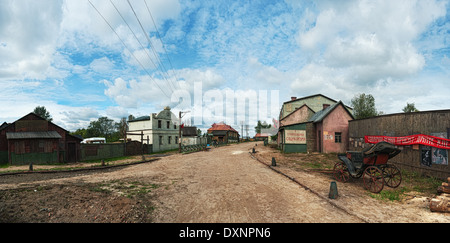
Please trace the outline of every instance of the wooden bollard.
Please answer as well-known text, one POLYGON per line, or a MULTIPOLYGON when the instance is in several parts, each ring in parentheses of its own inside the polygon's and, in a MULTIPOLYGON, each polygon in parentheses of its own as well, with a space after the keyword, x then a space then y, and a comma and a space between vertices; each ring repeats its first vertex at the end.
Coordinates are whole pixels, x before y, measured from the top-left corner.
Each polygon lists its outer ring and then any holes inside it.
POLYGON ((330 199, 335 199, 339 196, 338 195, 337 185, 335 181, 332 181, 330 185, 330 189, 329 196, 330 199))

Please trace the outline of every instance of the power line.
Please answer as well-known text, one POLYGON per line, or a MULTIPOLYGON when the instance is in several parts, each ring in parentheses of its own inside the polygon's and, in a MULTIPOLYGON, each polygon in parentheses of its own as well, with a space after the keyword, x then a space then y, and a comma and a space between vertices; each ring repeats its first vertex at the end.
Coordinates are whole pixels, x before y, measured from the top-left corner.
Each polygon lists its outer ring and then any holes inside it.
POLYGON ((136 60, 143 69, 149 76, 152 81, 154 81, 154 82, 166 97, 170 98, 158 84, 151 76, 149 72, 147 70, 142 64, 130 50, 125 43, 120 37, 113 27, 111 25, 106 19, 95 6, 90 0, 87 1, 90 3, 90 4, 102 18, 111 29, 116 35, 123 45, 127 50, 136 60))
MULTIPOLYGON (((153 45, 151 40, 147 34, 147 33, 135 11, 130 1, 128 0, 127 1, 135 16, 149 44, 152 49, 153 53, 159 62, 162 70, 163 68, 163 66, 161 61, 157 54, 157 52, 153 45)), ((169 81, 167 82, 170 84, 172 84, 169 81)), ((166 71, 165 71, 166 73, 168 72, 166 71)), ((174 86, 173 88, 175 88, 174 86)))
POLYGON ((150 10, 146 1, 147 0, 144 0, 144 2, 146 6, 148 12, 151 18, 156 31, 158 37, 163 47, 164 51, 166 55, 167 60, 168 60, 175 78, 176 84, 178 84, 179 89, 180 87, 177 81, 178 81, 177 75, 176 74, 174 70, 174 68, 168 54, 167 55, 167 50, 164 44, 161 36, 155 22, 150 10))
MULTIPOLYGON (((143 45, 135 33, 130 26, 121 13, 114 3, 110 0, 110 2, 116 10, 117 12, 125 23, 135 38, 146 54, 149 59, 156 69, 158 69, 158 67, 154 62, 150 56, 147 50, 143 45)), ((167 81, 168 81, 165 77, 161 71, 162 75, 162 77, 167 81)), ((170 91, 174 92, 173 90, 170 91)))

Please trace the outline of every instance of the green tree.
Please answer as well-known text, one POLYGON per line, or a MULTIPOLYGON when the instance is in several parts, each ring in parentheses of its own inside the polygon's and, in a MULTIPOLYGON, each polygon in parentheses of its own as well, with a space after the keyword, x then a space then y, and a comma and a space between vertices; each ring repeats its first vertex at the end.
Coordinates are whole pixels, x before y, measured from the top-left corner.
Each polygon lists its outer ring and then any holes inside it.
POLYGON ((33 113, 45 119, 46 120, 51 122, 53 119, 50 114, 49 111, 46 110, 45 106, 38 106, 34 109, 33 113))
POLYGON ((86 138, 93 137, 105 137, 108 143, 109 142, 117 141, 120 136, 119 134, 114 134, 118 132, 118 123, 115 123, 113 120, 106 117, 101 117, 96 121, 91 121, 90 124, 86 130, 86 138))
POLYGON ((373 96, 369 94, 367 95, 363 93, 361 94, 355 95, 353 99, 351 100, 351 104, 353 107, 354 118, 359 119, 370 117, 377 116, 378 114, 375 107, 375 100, 373 96))
POLYGON ((255 132, 257 133, 261 133, 262 131, 262 129, 267 129, 271 127, 271 125, 266 123, 265 120, 262 124, 260 120, 258 120, 257 125, 255 128, 255 132))
POLYGON ((416 108, 414 103, 407 103, 407 104, 403 109, 402 108, 403 112, 408 113, 412 112, 416 112, 420 111, 416 108))
POLYGON ((86 138, 86 129, 84 128, 80 128, 78 129, 74 132, 71 133, 71 135, 79 135, 83 138, 86 138))

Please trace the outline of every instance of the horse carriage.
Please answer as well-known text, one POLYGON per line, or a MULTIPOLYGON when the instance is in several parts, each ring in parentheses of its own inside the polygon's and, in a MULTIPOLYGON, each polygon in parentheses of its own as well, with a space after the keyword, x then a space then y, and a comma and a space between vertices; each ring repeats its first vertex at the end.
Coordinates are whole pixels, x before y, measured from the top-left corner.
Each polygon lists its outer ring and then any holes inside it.
POLYGON ((358 178, 363 177, 364 187, 371 192, 378 193, 383 190, 384 185, 394 188, 398 187, 403 179, 400 171, 395 165, 387 164, 388 160, 394 157, 400 153, 400 149, 397 148, 392 144, 385 142, 380 142, 361 151, 348 151, 344 154, 339 154, 338 157, 341 161, 337 162, 334 167, 334 175, 335 179, 341 182, 346 182, 351 178, 358 178))

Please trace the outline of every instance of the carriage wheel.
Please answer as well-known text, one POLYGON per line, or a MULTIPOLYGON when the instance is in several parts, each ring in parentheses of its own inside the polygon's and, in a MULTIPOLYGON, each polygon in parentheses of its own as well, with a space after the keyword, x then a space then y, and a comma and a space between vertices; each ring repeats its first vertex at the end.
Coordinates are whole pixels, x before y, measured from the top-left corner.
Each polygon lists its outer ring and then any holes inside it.
POLYGON ((382 190, 384 186, 384 182, 383 173, 380 169, 374 166, 370 166, 365 169, 363 176, 364 186, 367 190, 368 190, 373 193, 378 193, 382 190))
POLYGON ((392 188, 395 188, 399 186, 402 180, 402 176, 400 171, 396 166, 392 165, 387 165, 382 168, 383 172, 383 174, 386 185, 392 188))
POLYGON ((341 182, 346 182, 349 180, 350 174, 346 165, 344 162, 337 162, 334 167, 334 171, 333 169, 335 179, 341 182))

